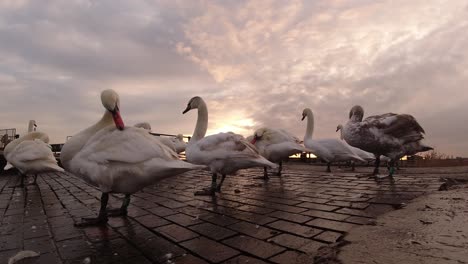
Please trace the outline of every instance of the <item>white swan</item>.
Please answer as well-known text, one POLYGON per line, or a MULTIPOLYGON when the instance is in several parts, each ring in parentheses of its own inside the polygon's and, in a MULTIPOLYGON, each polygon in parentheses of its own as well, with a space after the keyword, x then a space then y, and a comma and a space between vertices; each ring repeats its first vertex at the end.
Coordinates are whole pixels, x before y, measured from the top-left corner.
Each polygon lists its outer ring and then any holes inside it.
MULTIPOLYGON (((282 168, 282 161, 286 160, 292 155, 304 152, 310 152, 305 147, 300 144, 300 140, 286 131, 282 129, 276 129, 263 127, 256 130, 251 141, 251 143, 255 145, 259 151, 261 155, 270 161, 279 164, 279 168, 277 174, 279 176, 281 176, 282 168)), ((264 167, 264 179, 268 179, 267 167, 264 167)))
POLYGON ((374 175, 378 175, 380 162, 380 156, 385 155, 391 159, 390 164, 389 176, 391 177, 394 172, 394 162, 406 155, 412 155, 418 152, 427 151, 434 148, 425 145, 420 142, 424 137, 424 131, 413 116, 405 114, 397 114, 389 113, 381 115, 370 116, 363 120, 364 112, 362 106, 356 105, 350 111, 349 116, 349 120, 343 128, 343 136, 347 143, 353 146, 372 153, 377 157, 375 164, 374 175))
POLYGON ((99 188, 102 192, 100 213, 97 218, 84 219, 80 226, 106 223, 108 214, 106 210, 109 192, 126 194, 124 201, 121 208, 109 212, 115 215, 126 215, 130 199, 130 195, 161 179, 192 170, 204 168, 204 166, 195 165, 179 160, 176 153, 163 144, 158 138, 151 135, 144 129, 132 127, 125 127, 120 115, 118 94, 112 90, 104 90, 101 95, 101 101, 106 110, 101 120, 94 125, 80 132, 74 136, 62 147, 61 160, 65 169, 99 188))
POLYGON ((243 136, 231 132, 225 133, 219 133, 205 137, 208 124, 208 112, 206 104, 201 97, 196 96, 190 99, 186 108, 183 112, 184 114, 193 109, 198 109, 198 116, 196 126, 192 137, 187 145, 185 153, 188 161, 197 164, 201 164, 208 165, 212 173, 212 183, 210 188, 194 193, 197 195, 214 195, 216 191, 220 191, 225 178, 227 174, 232 174, 241 169, 256 167, 276 167, 276 165, 270 162, 260 155, 253 145, 244 139, 243 136), (217 174, 222 174, 221 182, 216 186, 217 174))
POLYGON ((7 145, 4 150, 4 156, 8 163, 6 165, 4 169, 5 171, 15 166, 19 171, 21 180, 20 185, 14 187, 24 187, 24 179, 27 174, 34 174, 34 179, 33 184, 36 184, 37 174, 46 172, 59 171, 63 171, 63 169, 57 165, 57 161, 54 156, 49 145, 48 146, 49 139, 48 135, 42 132, 30 132, 19 138, 14 140, 7 145))
POLYGON ((354 153, 352 149, 348 147, 348 145, 341 140, 337 139, 320 139, 316 140, 312 138, 314 127, 314 119, 313 112, 308 108, 304 108, 302 115, 302 121, 307 117, 307 127, 306 132, 304 138, 304 143, 307 148, 311 150, 313 154, 326 161, 327 163, 327 172, 332 172, 330 167, 332 162, 341 161, 365 161, 360 157, 354 153))
POLYGON ((184 142, 182 133, 177 135, 177 136, 171 139, 173 144, 174 144, 175 151, 178 153, 184 152, 186 148, 186 142, 184 142))

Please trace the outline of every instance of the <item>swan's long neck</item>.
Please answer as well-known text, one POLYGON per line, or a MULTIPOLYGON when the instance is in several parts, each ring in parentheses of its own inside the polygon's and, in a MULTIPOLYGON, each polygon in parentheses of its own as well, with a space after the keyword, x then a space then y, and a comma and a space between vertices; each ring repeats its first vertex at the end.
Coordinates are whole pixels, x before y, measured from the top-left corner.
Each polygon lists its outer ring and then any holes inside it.
POLYGON ((308 139, 312 139, 313 132, 314 128, 314 119, 312 111, 307 114, 307 125, 306 132, 304 137, 304 141, 306 141, 308 139))
POLYGON ((195 142, 201 139, 205 136, 207 130, 208 124, 208 112, 206 104, 202 101, 201 101, 198 106, 198 114, 196 126, 192 137, 190 141, 191 142, 195 142))
POLYGON ((34 120, 30 120, 28 126, 28 132, 33 132, 34 130, 34 126, 35 122, 34 120))

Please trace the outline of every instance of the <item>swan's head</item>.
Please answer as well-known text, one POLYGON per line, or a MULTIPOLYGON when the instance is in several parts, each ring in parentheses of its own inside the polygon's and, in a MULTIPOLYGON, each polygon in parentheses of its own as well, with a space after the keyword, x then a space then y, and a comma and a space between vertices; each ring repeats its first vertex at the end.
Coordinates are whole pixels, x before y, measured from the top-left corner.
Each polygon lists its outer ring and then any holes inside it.
POLYGON ((263 138, 267 132, 268 129, 266 128, 261 128, 257 129, 254 133, 252 141, 251 139, 251 144, 255 144, 256 142, 257 141, 263 138))
POLYGON ((311 109, 307 108, 306 107, 303 111, 302 115, 302 119, 300 120, 304 120, 307 116, 311 116, 312 114, 312 113, 311 109))
POLYGON ((364 111, 362 107, 359 105, 357 105, 352 107, 349 114, 349 118, 355 121, 362 121, 364 115, 364 111))
POLYGON ((202 103, 204 103, 202 98, 198 96, 194 96, 196 97, 191 98, 188 103, 186 108, 183 112, 183 114, 184 114, 193 109, 197 109, 202 103))
POLYGON ((339 124, 336 129, 336 133, 337 132, 343 128, 344 127, 340 124, 339 124))
POLYGON ((104 90, 101 94, 101 100, 103 105, 106 109, 108 111, 112 114, 113 119, 116 126, 119 130, 124 130, 125 126, 121 117, 119 107, 120 109, 120 101, 119 96, 114 90, 110 89, 106 90, 104 90))

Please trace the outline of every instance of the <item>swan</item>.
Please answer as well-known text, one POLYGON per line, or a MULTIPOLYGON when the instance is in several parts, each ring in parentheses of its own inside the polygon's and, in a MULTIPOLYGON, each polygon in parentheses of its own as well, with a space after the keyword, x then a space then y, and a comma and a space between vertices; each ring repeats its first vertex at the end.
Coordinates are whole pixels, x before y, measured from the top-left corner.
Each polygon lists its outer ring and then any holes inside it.
MULTIPOLYGON (((300 144, 300 140, 286 131, 282 129, 276 129, 264 127, 257 129, 254 133, 253 137, 250 142, 255 145, 259 151, 261 155, 270 161, 279 164, 279 168, 277 174, 279 176, 281 176, 282 168, 282 161, 288 159, 292 155, 304 152, 310 152, 305 147, 300 144)), ((267 167, 264 167, 264 179, 268 179, 267 167)))
POLYGON ((65 169, 100 189, 102 193, 100 210, 97 218, 84 219, 76 226, 98 225, 106 223, 108 215, 126 215, 128 206, 130 202, 130 195, 161 179, 192 170, 205 168, 203 166, 195 165, 179 160, 176 153, 162 143, 158 138, 151 135, 144 129, 132 127, 126 127, 120 115, 120 102, 119 95, 113 90, 108 89, 101 92, 101 100, 105 110, 103 116, 97 123, 73 136, 63 147, 61 153, 61 161, 65 169), (125 197, 121 207, 122 208, 106 211, 109 193, 124 193, 125 197))
POLYGON ((50 145, 48 145, 49 139, 48 135, 46 133, 33 131, 35 132, 30 132, 23 136, 10 142, 5 148, 3 153, 7 163, 4 169, 5 171, 15 166, 19 171, 21 180, 20 184, 13 187, 24 187, 24 179, 27 174, 34 174, 34 180, 32 184, 36 184, 37 174, 46 172, 61 171, 65 171, 60 167, 59 167, 51 149, 50 145))
POLYGON ((182 134, 178 134, 177 136, 171 139, 173 144, 174 144, 175 151, 178 153, 184 152, 186 148, 186 144, 183 139, 183 135, 182 134))
POLYGON ((341 140, 337 139, 317 139, 319 140, 312 139, 312 136, 314 128, 314 119, 313 112, 308 108, 304 108, 302 115, 302 121, 307 117, 307 125, 306 132, 304 138, 304 145, 315 155, 327 162, 327 172, 331 172, 331 163, 338 161, 365 161, 355 153, 353 151, 346 143, 341 140))
POLYGON ((193 109, 198 109, 198 114, 197 121, 193 135, 188 143, 185 151, 187 160, 192 163, 197 164, 203 164, 209 166, 212 176, 212 182, 210 187, 201 191, 197 191, 194 195, 213 195, 217 192, 221 192, 221 187, 227 174, 232 174, 241 169, 256 167, 263 167, 265 166, 273 168, 277 166, 262 157, 253 145, 246 141, 243 136, 231 132, 225 133, 219 133, 205 137, 208 124, 208 111, 205 101, 200 97, 197 96, 190 99, 183 113, 184 114, 193 109), (217 175, 218 173, 222 175, 219 185, 216 185, 217 175))
POLYGON ((379 172, 380 156, 384 155, 390 158, 390 167, 388 176, 392 177, 395 169, 394 167, 395 161, 406 155, 411 155, 425 151, 431 150, 434 148, 422 144, 421 141, 425 132, 413 116, 406 114, 400 114, 388 113, 380 115, 370 116, 363 120, 364 111, 361 106, 357 105, 351 108, 349 115, 349 120, 343 128, 343 137, 346 141, 350 145, 372 153, 376 156, 374 173, 375 177, 379 172))

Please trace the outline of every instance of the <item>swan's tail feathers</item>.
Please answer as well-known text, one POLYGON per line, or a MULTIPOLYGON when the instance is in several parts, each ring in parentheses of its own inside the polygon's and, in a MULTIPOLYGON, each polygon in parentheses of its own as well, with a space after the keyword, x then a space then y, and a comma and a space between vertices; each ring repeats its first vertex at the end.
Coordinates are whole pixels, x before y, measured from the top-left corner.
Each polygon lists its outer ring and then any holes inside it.
POLYGON ((11 164, 12 163, 7 162, 6 166, 4 168, 5 171, 11 169, 15 167, 11 164))
POLYGON ((65 170, 63 168, 56 164, 51 164, 48 166, 52 171, 61 172, 65 172, 65 170))
POLYGON ((366 162, 366 160, 361 157, 357 155, 354 155, 352 159, 356 161, 366 162))
POLYGON ((431 151, 429 150, 434 150, 434 148, 429 146, 423 145, 421 145, 421 149, 420 152, 431 151))
POLYGON ((276 169, 280 166, 279 165, 269 161, 265 159, 264 159, 263 163, 265 166, 270 168, 271 169, 276 169))
POLYGON ((161 177, 162 178, 173 176, 186 172, 194 170, 202 170, 207 169, 207 165, 198 165, 183 161, 179 160, 174 160, 172 161, 165 161, 159 162, 155 165, 157 166, 152 166, 150 169, 151 174, 152 174, 158 177, 157 178, 161 177))

